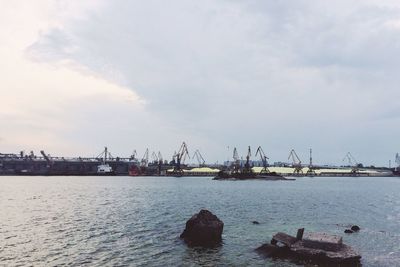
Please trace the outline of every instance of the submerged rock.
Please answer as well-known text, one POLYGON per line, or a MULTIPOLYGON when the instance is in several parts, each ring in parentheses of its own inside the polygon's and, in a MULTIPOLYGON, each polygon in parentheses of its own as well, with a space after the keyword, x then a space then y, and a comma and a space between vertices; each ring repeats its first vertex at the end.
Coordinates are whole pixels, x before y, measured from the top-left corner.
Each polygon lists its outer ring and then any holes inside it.
POLYGON ((354 231, 350 229, 347 229, 343 232, 345 233, 349 233, 347 234, 354 233, 354 231))
POLYGON ((261 224, 257 221, 252 221, 252 224, 257 224, 255 225, 261 224))
POLYGON ((186 223, 186 227, 183 232, 180 236, 188 245, 195 246, 211 247, 220 244, 222 240, 222 236, 223 228, 224 224, 218 217, 207 210, 201 210, 200 212, 192 216, 186 223))
POLYGON ((360 227, 356 225, 353 225, 351 228, 352 231, 356 232, 360 231, 360 227))

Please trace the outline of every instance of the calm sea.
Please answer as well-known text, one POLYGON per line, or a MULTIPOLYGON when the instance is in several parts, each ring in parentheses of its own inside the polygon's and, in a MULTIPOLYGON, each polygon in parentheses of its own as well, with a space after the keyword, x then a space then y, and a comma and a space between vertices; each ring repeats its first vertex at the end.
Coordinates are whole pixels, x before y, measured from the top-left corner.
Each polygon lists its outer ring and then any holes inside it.
POLYGON ((400 178, 300 178, 295 181, 214 181, 209 178, 138 177, 0 177, 0 265, 11 266, 203 266, 296 266, 289 262, 266 259, 254 252, 255 248, 270 240, 275 231, 283 231, 295 235, 297 228, 303 227, 308 231, 322 231, 342 235, 345 242, 361 252, 363 266, 400 266, 400 178), (223 246, 215 249, 188 248, 179 238, 187 219, 203 208, 207 208, 224 221, 223 246), (343 234, 344 229, 351 224, 358 224, 362 230, 358 233, 350 235, 343 234), (252 224, 256 219, 260 224, 252 224))

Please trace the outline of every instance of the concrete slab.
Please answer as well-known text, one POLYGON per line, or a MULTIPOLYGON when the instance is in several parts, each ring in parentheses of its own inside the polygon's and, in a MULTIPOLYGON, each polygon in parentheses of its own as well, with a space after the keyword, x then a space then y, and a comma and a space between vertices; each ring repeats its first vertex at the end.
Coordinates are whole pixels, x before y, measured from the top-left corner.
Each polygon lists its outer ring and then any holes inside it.
POLYGON ((341 249, 343 243, 342 241, 342 237, 325 233, 322 233, 310 232, 306 234, 305 234, 303 238, 303 244, 305 247, 318 249, 322 249, 330 251, 337 251, 341 249))

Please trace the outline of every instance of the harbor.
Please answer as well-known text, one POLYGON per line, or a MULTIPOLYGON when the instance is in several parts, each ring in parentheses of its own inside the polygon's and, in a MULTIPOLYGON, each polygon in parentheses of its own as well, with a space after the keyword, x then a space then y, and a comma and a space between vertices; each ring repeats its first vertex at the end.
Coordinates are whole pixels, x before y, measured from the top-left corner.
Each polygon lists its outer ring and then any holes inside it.
MULTIPOLYGON (((160 152, 150 153, 148 148, 142 157, 138 158, 136 150, 130 157, 113 156, 106 146, 99 155, 92 157, 69 157, 53 156, 42 150, 37 154, 33 151, 27 154, 22 151, 18 153, 0 153, 0 175, 75 176, 176 176, 206 176, 215 177, 222 172, 227 173, 233 173, 237 176, 244 177, 242 173, 250 174, 249 178, 259 175, 277 175, 287 177, 345 177, 349 176, 362 177, 386 177, 399 175, 397 168, 381 167, 365 167, 356 161, 349 151, 343 160, 347 163, 342 166, 313 165, 312 150, 310 149, 309 163, 304 164, 293 149, 289 153, 288 162, 278 162, 270 165, 267 157, 261 147, 258 148, 253 159, 251 150, 249 146, 245 158, 239 156, 236 148, 233 149, 232 160, 226 161, 222 164, 207 164, 199 150, 195 151, 191 157, 184 141, 178 151, 172 155, 171 160, 165 160, 160 152), (190 158, 197 162, 188 164, 186 160, 190 158)), ((398 160, 398 155, 396 155, 396 163, 398 160)))

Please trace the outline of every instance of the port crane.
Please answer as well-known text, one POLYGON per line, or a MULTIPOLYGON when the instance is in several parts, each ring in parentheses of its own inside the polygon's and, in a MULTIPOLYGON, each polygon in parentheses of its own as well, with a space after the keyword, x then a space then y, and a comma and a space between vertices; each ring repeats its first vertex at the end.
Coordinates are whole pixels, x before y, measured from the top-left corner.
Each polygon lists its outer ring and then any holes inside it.
POLYGON ((50 159, 50 155, 46 155, 46 154, 42 149, 40 152, 46 161, 47 162, 47 166, 45 167, 49 168, 53 165, 53 161, 50 159))
POLYGON ((197 149, 193 155, 193 158, 196 158, 197 162, 198 160, 199 166, 200 167, 205 166, 205 161, 201 154, 199 150, 197 149))
POLYGON ((156 165, 157 165, 157 171, 158 175, 162 175, 161 174, 163 159, 160 151, 157 153, 153 151, 151 156, 153 164, 156 165))
POLYGON ((356 159, 354 157, 350 152, 346 152, 348 153, 346 154, 342 161, 346 161, 347 159, 348 165, 348 166, 352 167, 352 168, 351 172, 353 173, 357 173, 358 171, 358 163, 356 159))
POLYGON ((312 150, 310 147, 309 154, 310 152, 309 162, 308 171, 307 169, 306 175, 313 176, 316 174, 314 168, 312 161, 312 150))
POLYGON ((153 162, 154 163, 158 163, 159 159, 158 160, 158 156, 153 150, 151 157, 151 158, 153 162))
POLYGON ((234 147, 233 154, 233 158, 234 162, 233 166, 234 170, 232 171, 236 172, 239 172, 240 168, 240 161, 238 153, 236 147, 234 147))
POLYGON ((251 173, 252 171, 250 164, 251 150, 250 146, 248 146, 248 151, 246 157, 246 162, 244 168, 242 172, 245 173, 251 173))
POLYGON ((130 157, 130 161, 131 160, 135 161, 136 159, 137 153, 135 149, 130 157))
POLYGON ((161 164, 163 163, 163 158, 161 152, 159 151, 157 155, 157 157, 160 165, 161 164))
POLYGON ((301 161, 294 149, 293 148, 290 152, 289 157, 288 155, 288 160, 292 159, 292 165, 294 168, 294 174, 301 174, 303 173, 302 168, 301 161))
POLYGON ((184 141, 177 153, 176 152, 173 158, 175 163, 173 173, 178 176, 182 176, 183 174, 183 170, 181 166, 181 164, 184 164, 184 162, 187 157, 190 158, 186 143, 184 141))
POLYGON ((395 169, 396 170, 398 170, 400 166, 400 157, 399 153, 396 153, 395 160, 395 161, 397 165, 395 169))
POLYGON ((255 156, 259 155, 263 165, 263 169, 261 170, 260 174, 266 174, 270 173, 269 169, 268 168, 268 162, 267 160, 269 159, 265 154, 261 146, 259 146, 256 152, 255 156))
POLYGON ((148 167, 149 157, 149 150, 147 147, 144 155, 142 159, 141 160, 140 166, 143 168, 144 167, 148 167))

